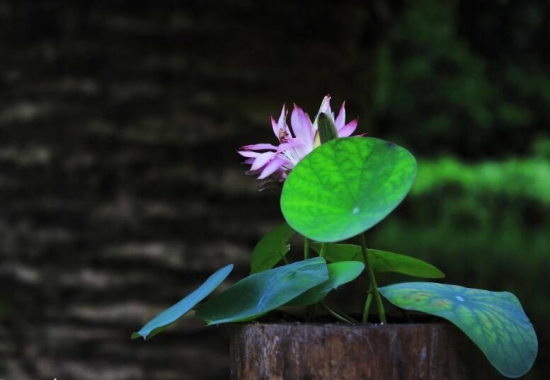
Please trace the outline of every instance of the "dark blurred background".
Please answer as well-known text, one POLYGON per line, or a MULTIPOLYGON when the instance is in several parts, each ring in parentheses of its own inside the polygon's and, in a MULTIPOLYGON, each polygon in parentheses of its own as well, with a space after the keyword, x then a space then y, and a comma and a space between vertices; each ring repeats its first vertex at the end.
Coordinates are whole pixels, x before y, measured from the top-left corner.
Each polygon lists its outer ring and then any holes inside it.
POLYGON ((204 328, 201 323, 188 318, 149 342, 130 341, 129 336, 155 314, 183 297, 215 270, 228 263, 237 264, 232 281, 246 274, 251 250, 263 233, 282 221, 276 192, 257 192, 258 182, 247 176, 235 149, 248 143, 275 142, 268 117, 279 115, 282 104, 295 102, 314 115, 324 95, 331 93, 335 109, 345 100, 349 118, 360 116, 359 132, 400 143, 419 157, 419 178, 411 194, 394 214, 367 234, 372 246, 428 259, 448 274, 448 283, 515 292, 539 333, 540 355, 528 379, 545 379, 550 372, 549 282, 550 256, 550 5, 548 1, 381 1, 203 1, 199 0, 66 2, 51 0, 0 0, 0 375, 4 380, 228 379, 227 328, 204 328))

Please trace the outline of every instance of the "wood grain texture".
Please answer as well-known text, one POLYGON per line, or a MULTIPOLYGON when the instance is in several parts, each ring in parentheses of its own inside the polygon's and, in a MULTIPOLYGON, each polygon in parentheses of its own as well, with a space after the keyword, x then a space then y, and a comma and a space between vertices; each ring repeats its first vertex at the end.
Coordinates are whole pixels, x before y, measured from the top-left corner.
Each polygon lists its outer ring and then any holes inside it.
POLYGON ((428 324, 405 324, 349 326, 330 324, 258 324, 253 323, 234 327, 231 339, 231 380, 340 380, 486 380, 501 378, 478 349, 454 326, 446 323, 428 324))

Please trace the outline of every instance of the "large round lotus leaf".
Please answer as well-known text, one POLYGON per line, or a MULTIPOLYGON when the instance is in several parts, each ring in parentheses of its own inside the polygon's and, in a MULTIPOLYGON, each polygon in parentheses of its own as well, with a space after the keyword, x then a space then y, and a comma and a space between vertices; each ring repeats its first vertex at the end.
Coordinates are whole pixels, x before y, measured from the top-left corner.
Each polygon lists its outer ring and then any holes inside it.
POLYGON ((389 142, 373 138, 352 137, 332 140, 318 147, 305 157, 291 172, 284 184, 281 199, 281 209, 286 220, 292 228, 310 239, 323 242, 332 242, 339 241, 352 237, 369 229, 388 215, 403 199, 412 187, 416 174, 416 160, 408 150, 389 142))
POLYGON ((379 288, 381 294, 393 304, 406 310, 420 311, 447 319, 463 331, 483 352, 496 369, 506 377, 515 378, 522 376, 531 368, 537 355, 538 347, 538 341, 533 327, 523 310, 519 301, 514 295, 508 292, 495 292, 452 285, 424 282, 414 282, 410 283, 402 283, 379 288))

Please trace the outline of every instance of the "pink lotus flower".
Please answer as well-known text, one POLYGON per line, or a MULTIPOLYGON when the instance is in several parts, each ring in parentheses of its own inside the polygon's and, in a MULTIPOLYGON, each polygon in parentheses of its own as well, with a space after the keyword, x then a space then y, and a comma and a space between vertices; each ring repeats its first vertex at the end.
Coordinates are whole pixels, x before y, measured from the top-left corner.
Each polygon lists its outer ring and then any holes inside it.
POLYGON ((318 114, 323 113, 328 115, 334 123, 339 137, 348 137, 354 132, 357 126, 358 120, 356 119, 346 124, 345 101, 341 107, 336 119, 330 107, 330 96, 326 95, 323 100, 317 116, 313 122, 309 118, 308 114, 295 104, 290 118, 291 128, 287 125, 286 120, 287 113, 284 105, 278 121, 271 117, 273 131, 279 142, 278 146, 267 143, 263 143, 243 146, 237 153, 247 158, 243 163, 251 165, 248 175, 257 175, 259 179, 269 179, 281 182, 287 178, 289 172, 308 154, 321 144, 317 124, 318 114))

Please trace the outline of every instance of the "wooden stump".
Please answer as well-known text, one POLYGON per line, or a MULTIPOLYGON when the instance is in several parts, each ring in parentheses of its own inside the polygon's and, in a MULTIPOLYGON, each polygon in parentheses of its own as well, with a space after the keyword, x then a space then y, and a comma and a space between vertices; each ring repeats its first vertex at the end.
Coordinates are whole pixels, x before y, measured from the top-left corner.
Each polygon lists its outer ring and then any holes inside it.
POLYGON ((443 380, 484 380, 501 378, 483 354, 464 334, 451 324, 443 323, 372 325, 350 326, 335 324, 306 324, 292 323, 270 324, 253 323, 235 326, 231 338, 231 380, 291 380, 295 379, 320 380, 338 379, 355 380, 420 380, 424 379, 443 380))

